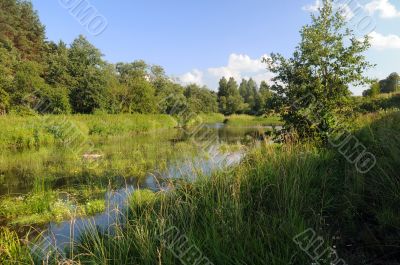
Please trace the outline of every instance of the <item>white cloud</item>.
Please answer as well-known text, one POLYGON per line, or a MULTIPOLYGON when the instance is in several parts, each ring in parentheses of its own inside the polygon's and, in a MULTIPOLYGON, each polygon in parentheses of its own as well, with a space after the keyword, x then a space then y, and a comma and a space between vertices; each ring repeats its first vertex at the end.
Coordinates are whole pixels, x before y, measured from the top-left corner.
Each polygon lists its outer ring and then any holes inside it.
MULTIPOLYGON (((335 3, 334 8, 342 11, 345 17, 349 20, 355 16, 354 12, 361 7, 370 15, 375 15, 373 14, 378 13, 381 18, 391 18, 400 17, 400 12, 395 5, 388 0, 373 0, 369 2, 363 6, 357 3, 353 12, 352 8, 348 5, 354 1, 342 0, 344 2, 349 2, 347 3, 335 3)), ((315 3, 307 5, 302 7, 303 10, 309 12, 317 12, 323 5, 322 0, 315 0, 315 3)))
POLYGON ((309 12, 313 12, 313 13, 318 11, 322 6, 323 5, 322 0, 316 0, 314 4, 310 4, 302 7, 302 10, 309 12))
MULTIPOLYGON (((333 8, 338 11, 342 12, 342 14, 347 20, 351 20, 355 15, 351 7, 346 3, 334 3, 334 4, 333 8)), ((323 7, 323 3, 322 0, 315 0, 315 3, 303 6, 302 9, 303 10, 308 12, 315 13, 319 11, 319 9, 323 7)))
POLYGON ((236 79, 241 79, 243 75, 248 74, 253 75, 262 71, 266 71, 266 65, 262 63, 262 57, 257 59, 251 59, 248 55, 236 54, 230 54, 227 66, 220 67, 216 68, 209 68, 208 73, 216 77, 220 78, 224 76, 228 78, 233 77, 236 79))
POLYGON ((383 18, 389 18, 400 17, 400 11, 397 10, 396 6, 395 6, 387 0, 374 0, 364 6, 365 10, 371 15, 376 14, 374 13, 379 13, 380 17, 383 18))
POLYGON ((203 72, 200 71, 196 69, 193 70, 179 77, 179 79, 182 83, 186 84, 190 84, 194 83, 196 84, 203 85, 203 72))
POLYGON ((213 89, 215 89, 218 85, 218 81, 223 77, 229 78, 232 77, 239 82, 243 78, 247 79, 252 78, 259 83, 264 80, 269 82, 272 77, 272 74, 266 70, 266 64, 262 63, 262 58, 267 56, 265 55, 259 58, 253 59, 249 56, 244 54, 236 54, 234 53, 229 56, 227 65, 225 66, 209 68, 203 71, 195 70, 184 74, 179 77, 180 81, 185 84, 190 83, 196 83, 200 85, 206 85, 213 89))
POLYGON ((392 34, 386 35, 386 36, 379 33, 375 31, 374 31, 368 35, 371 37, 371 43, 372 47, 380 50, 389 49, 400 49, 400 36, 392 34))

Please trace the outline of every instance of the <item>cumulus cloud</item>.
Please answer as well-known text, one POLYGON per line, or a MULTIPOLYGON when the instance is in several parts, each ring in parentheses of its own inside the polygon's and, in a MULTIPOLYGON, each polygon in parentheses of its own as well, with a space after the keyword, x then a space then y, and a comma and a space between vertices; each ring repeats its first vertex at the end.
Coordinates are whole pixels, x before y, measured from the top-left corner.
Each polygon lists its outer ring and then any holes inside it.
POLYGON ((316 0, 315 3, 307 5, 302 7, 302 10, 309 12, 313 12, 313 13, 318 11, 322 6, 323 5, 322 0, 316 0))
MULTIPOLYGON (((335 2, 333 8, 334 6, 334 9, 341 12, 344 17, 348 20, 351 20, 355 15, 351 7, 346 3, 337 3, 335 2)), ((315 3, 303 6, 301 10, 313 13, 319 12, 317 11, 324 6, 322 0, 316 0, 315 3)))
MULTIPOLYGON (((370 15, 378 13, 381 18, 389 18, 400 17, 400 11, 388 0, 372 0, 363 6, 357 3, 355 9, 359 9, 361 7, 370 15)), ((348 4, 349 3, 355 4, 353 3, 355 2, 346 0, 342 0, 344 3, 336 2, 333 7, 341 11, 345 17, 349 20, 355 16, 355 15, 352 9, 348 4)), ((315 0, 315 2, 311 4, 303 6, 302 9, 305 11, 314 13, 318 11, 323 5, 322 0, 315 0)))
POLYGON ((371 43, 372 47, 380 50, 389 49, 400 49, 400 36, 392 34, 387 35, 383 35, 375 31, 374 31, 368 35, 371 37, 371 43))
POLYGON ((396 6, 395 6, 387 0, 374 0, 369 3, 365 5, 365 9, 368 13, 372 15, 376 13, 379 13, 380 18, 389 18, 400 17, 400 11, 397 10, 396 6))
POLYGON ((179 77, 179 79, 182 83, 187 84, 192 84, 192 83, 196 84, 203 85, 203 72, 197 69, 195 69, 190 72, 184 74, 179 77))
POLYGON ((179 77, 182 83, 186 84, 189 83, 195 83, 201 85, 206 85, 214 89, 217 87, 219 80, 223 77, 229 78, 231 77, 235 78, 239 82, 243 78, 247 79, 252 78, 259 83, 262 81, 268 81, 272 78, 272 74, 266 70, 266 65, 262 61, 263 56, 254 59, 247 55, 243 54, 238 54, 234 53, 229 56, 228 60, 227 65, 218 67, 209 68, 203 71, 195 70, 184 74, 179 77))
POLYGON ((227 66, 220 67, 216 68, 209 68, 208 73, 214 76, 219 78, 224 76, 227 77, 233 77, 236 79, 241 79, 243 75, 249 74, 252 75, 257 74, 261 71, 266 71, 266 65, 262 63, 262 57, 255 59, 250 58, 248 55, 238 54, 230 54, 227 66))

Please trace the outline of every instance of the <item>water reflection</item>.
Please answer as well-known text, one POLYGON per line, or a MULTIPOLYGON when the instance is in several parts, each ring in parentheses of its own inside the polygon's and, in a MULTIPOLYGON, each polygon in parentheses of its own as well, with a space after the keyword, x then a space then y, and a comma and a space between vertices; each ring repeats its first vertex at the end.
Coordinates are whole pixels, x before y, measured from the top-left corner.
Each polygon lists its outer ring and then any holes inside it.
MULTIPOLYGON (((54 245, 61 250, 67 247, 73 240, 78 238, 84 228, 95 227, 102 229, 107 229, 113 226, 126 208, 127 199, 136 189, 150 189, 154 191, 169 190, 168 180, 183 178, 191 182, 198 174, 209 175, 215 171, 224 169, 240 162, 246 153, 246 147, 264 139, 266 132, 272 129, 267 127, 247 128, 230 128, 221 123, 207 124, 197 128, 184 130, 165 130, 155 134, 101 139, 97 142, 99 148, 104 153, 103 168, 97 169, 113 174, 113 188, 108 190, 104 196, 107 207, 103 213, 87 218, 80 218, 60 223, 50 223, 45 230, 41 247, 45 249, 54 245), (137 169, 149 171, 144 178, 136 178, 136 172, 141 172, 137 169), (229 149, 232 144, 235 148, 229 149)), ((16 178, 10 183, 4 182, 0 191, 14 189, 20 192, 28 192, 31 188, 30 175, 39 172, 48 177, 48 189, 67 189, 81 185, 97 185, 102 179, 93 172, 86 174, 79 174, 81 159, 75 160, 59 150, 54 150, 36 158, 42 163, 36 164, 41 170, 36 171, 26 166, 26 170, 30 172, 29 176, 22 174, 16 178), (15 184, 15 179, 20 181, 15 184)), ((7 172, 11 177, 13 172, 7 172)), ((111 181, 108 176, 105 181, 111 181)), ((28 155, 23 154, 25 160, 28 155)))

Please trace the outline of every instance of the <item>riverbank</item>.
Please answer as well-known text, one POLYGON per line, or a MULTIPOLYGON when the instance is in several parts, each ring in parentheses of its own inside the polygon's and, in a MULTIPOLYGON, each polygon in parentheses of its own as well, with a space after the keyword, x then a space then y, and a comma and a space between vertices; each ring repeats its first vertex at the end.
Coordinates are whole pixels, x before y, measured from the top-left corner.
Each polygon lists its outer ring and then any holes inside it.
MULTIPOLYGON (((89 141, 98 139, 102 137, 122 136, 129 134, 134 134, 150 132, 162 129, 171 129, 178 125, 177 119, 168 115, 132 114, 109 115, 105 114, 100 114, 96 115, 73 115, 17 116, 0 116, 0 126, 2 130, 0 134, 0 150, 6 150, 17 151, 30 150, 35 148, 68 145, 74 147, 84 144, 89 141)), ((260 117, 245 115, 234 115, 226 117, 224 115, 216 113, 198 114, 185 125, 189 127, 207 123, 221 123, 225 122, 228 126, 235 127, 276 126, 282 125, 280 117, 276 116, 264 117, 260 117)))
POLYGON ((24 117, 18 116, 0 116, 0 125, 2 129, 0 136, 0 150, 21 150, 53 146, 59 144, 68 144, 77 145, 91 137, 98 136, 108 136, 139 133, 166 128, 174 128, 177 124, 174 118, 168 115, 162 115, 122 114, 120 115, 64 115, 28 116, 24 117))
POLYGON ((320 251, 337 248, 337 257, 325 254, 313 261, 325 265, 342 259, 348 264, 364 264, 374 259, 378 262, 388 263, 399 258, 400 220, 397 212, 400 201, 400 183, 397 170, 400 166, 400 143, 398 137, 390 138, 399 132, 400 112, 365 115, 354 125, 361 127, 353 133, 376 156, 377 164, 372 170, 364 174, 358 172, 354 164, 350 164, 335 148, 317 149, 312 145, 302 145, 266 146, 251 153, 241 165, 230 170, 216 174, 211 178, 199 178, 194 184, 184 183, 177 185, 174 193, 161 193, 154 195, 148 192, 139 193, 131 201, 130 221, 118 228, 118 236, 89 232, 80 243, 75 254, 82 255, 81 261, 102 264, 109 260, 121 264, 137 263, 142 264, 175 264, 179 261, 173 253, 180 253, 177 245, 164 246, 159 239, 172 228, 190 241, 190 245, 197 246, 205 257, 214 264, 308 264, 313 262, 305 249, 307 237, 301 239, 300 246, 294 243, 293 238, 311 229, 322 238, 320 251))
MULTIPOLYGON (((347 264, 365 264, 369 262, 388 264, 399 259, 400 219, 398 213, 400 202, 400 183, 397 170, 400 166, 400 142, 397 136, 400 129, 400 112, 394 112, 364 115, 354 123, 356 128, 354 134, 378 160, 376 166, 365 174, 359 173, 354 165, 349 163, 335 148, 316 148, 311 144, 265 146, 255 150, 239 166, 214 174, 212 178, 199 178, 193 183, 179 182, 174 184, 174 191, 154 193, 149 191, 141 191, 132 197, 127 219, 111 234, 90 230, 79 242, 69 258, 85 264, 176 264, 180 261, 175 254, 182 250, 174 243, 174 236, 189 240, 186 246, 196 246, 202 256, 214 264, 307 264, 314 262, 329 264, 340 259, 347 264), (312 249, 312 236, 320 238, 322 256, 312 259, 310 253, 316 257, 319 249, 312 249), (337 258, 327 252, 337 249, 337 258), (179 234, 168 235, 171 230, 179 234)), ((17 258, 16 253, 25 253, 19 260, 31 260, 32 256, 28 254, 24 245, 14 244, 6 257, 17 258)), ((9 231, 2 231, 2 237, 8 236, 8 242, 17 242, 9 238, 15 238, 9 231)))
MULTIPOLYGON (((229 128, 221 123, 224 116, 215 115, 203 115, 203 121, 212 122, 219 118, 217 126, 199 126, 193 135, 184 129, 168 128, 158 129, 141 133, 123 133, 119 135, 103 134, 88 134, 83 145, 70 145, 71 141, 60 142, 53 146, 19 150, 4 150, 0 155, 0 224, 15 227, 26 225, 40 225, 52 222, 59 222, 83 216, 91 216, 104 211, 107 193, 117 191, 127 186, 138 187, 146 187, 152 183, 159 185, 163 180, 164 174, 170 174, 176 178, 190 169, 190 162, 196 161, 196 171, 201 170, 209 171, 210 164, 208 160, 210 156, 230 154, 245 146, 259 140, 263 132, 257 128, 229 128)), ((92 121, 97 117, 86 117, 92 121)))
POLYGON ((264 116, 253 116, 247 115, 241 114, 243 115, 233 115, 226 117, 225 123, 229 126, 234 127, 244 127, 263 126, 282 126, 283 122, 280 116, 276 115, 264 116))

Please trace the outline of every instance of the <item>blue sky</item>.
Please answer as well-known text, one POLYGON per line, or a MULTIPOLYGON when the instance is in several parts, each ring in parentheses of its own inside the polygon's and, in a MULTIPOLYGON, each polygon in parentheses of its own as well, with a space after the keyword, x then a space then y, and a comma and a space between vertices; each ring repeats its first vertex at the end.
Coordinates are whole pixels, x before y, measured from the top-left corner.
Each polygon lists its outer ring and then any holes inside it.
MULTIPOLYGON (((32 0, 34 8, 38 10, 41 20, 46 26, 47 35, 49 40, 57 41, 61 39, 70 44, 80 33, 84 35, 105 54, 105 59, 111 62, 128 61, 143 59, 149 63, 162 65, 169 75, 178 78, 183 82, 194 82, 207 85, 212 89, 216 88, 218 79, 223 75, 232 76, 238 79, 252 77, 259 81, 272 77, 260 62, 261 57, 272 52, 279 52, 289 57, 299 40, 299 28, 310 21, 310 15, 320 4, 320 0, 282 0, 278 1, 266 0, 205 0, 199 1, 177 0, 148 0, 144 1, 134 0, 106 1, 84 0, 58 0, 52 1, 32 0), (95 36, 84 23, 80 23, 76 16, 71 15, 71 10, 79 4, 93 7, 96 13, 107 25, 104 31, 95 36)), ((360 35, 369 33, 374 36, 373 47, 367 54, 370 61, 379 65, 368 73, 372 77, 382 78, 394 71, 400 71, 400 0, 339 0, 338 5, 348 12, 350 25, 360 35), (362 27, 364 23, 372 26, 362 27)), ((363 88, 353 89, 355 94, 360 94, 363 88)))

